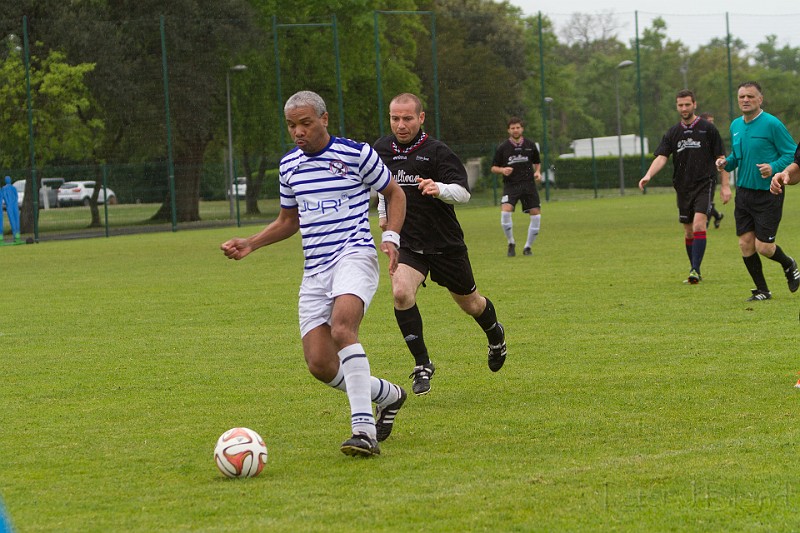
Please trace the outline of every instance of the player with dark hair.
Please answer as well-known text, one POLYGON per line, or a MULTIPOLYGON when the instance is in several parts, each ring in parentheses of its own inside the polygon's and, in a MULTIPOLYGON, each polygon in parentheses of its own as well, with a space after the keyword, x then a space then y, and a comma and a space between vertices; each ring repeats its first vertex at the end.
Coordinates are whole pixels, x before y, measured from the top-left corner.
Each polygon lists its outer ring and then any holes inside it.
POLYGON ((716 163, 718 169, 730 171, 738 168, 735 210, 736 231, 739 238, 739 245, 747 270, 755 284, 748 301, 768 300, 772 296, 764 276, 760 255, 779 263, 787 280, 790 292, 795 292, 800 286, 800 271, 795 260, 786 254, 775 241, 782 216, 784 194, 770 194, 770 188, 774 174, 791 165, 796 144, 781 120, 762 110, 763 93, 759 84, 753 80, 739 84, 737 91, 737 101, 742 114, 731 123, 732 153, 727 157, 720 157, 716 163))
POLYGON ((359 326, 377 288, 379 279, 379 264, 368 218, 370 190, 379 191, 386 196, 390 221, 382 237, 381 249, 389 258, 390 274, 397 269, 399 233, 405 215, 405 196, 370 145, 328 135, 328 115, 324 100, 314 92, 301 91, 289 98, 284 107, 286 123, 296 147, 282 157, 279 169, 280 211, 276 220, 250 238, 235 238, 222 243, 221 248, 228 258, 239 260, 260 248, 288 238, 300 231, 305 260, 298 307, 303 350, 308 369, 314 377, 331 387, 346 393, 350 403, 352 436, 341 445, 341 452, 353 456, 372 456, 380 453, 378 442, 390 436, 396 414, 407 398, 403 389, 385 380, 371 376, 369 361, 358 337, 359 326), (377 413, 373 416, 371 401, 377 403, 377 413))
MULTIPOLYGON (((714 225, 715 229, 719 229, 721 221, 725 214, 719 212, 716 208, 712 198, 712 202, 710 207, 709 216, 714 219, 714 225)), ((700 118, 704 119, 713 124, 715 124, 714 115, 709 112, 704 112, 699 114, 700 118)), ((723 170, 719 173, 721 174, 723 173, 728 174, 724 179, 730 182, 729 174, 723 170)), ((709 224, 709 220, 706 221, 706 228, 709 224)))
POLYGON ((507 123, 509 137, 496 148, 491 169, 492 172, 503 176, 503 195, 501 199, 501 225, 508 242, 507 256, 511 257, 516 256, 512 214, 518 201, 522 204, 522 211, 531 215, 523 255, 532 255, 531 248, 539 233, 541 222, 541 204, 536 184, 542 181, 540 169, 540 156, 536 143, 523 137, 524 127, 521 117, 512 116, 507 123))
MULTIPOLYGON (((714 160, 725 152, 720 134, 713 124, 695 115, 696 105, 695 95, 690 90, 680 90, 676 96, 676 108, 682 120, 669 129, 654 152, 655 158, 650 167, 638 185, 643 190, 650 181, 666 164, 671 154, 673 158, 674 169, 672 181, 676 191, 680 223, 684 225, 685 245, 690 262, 690 271, 686 282, 697 285, 701 280, 701 265, 706 247, 706 229, 709 211, 714 195, 717 171, 714 160)), ((723 205, 730 200, 731 192, 727 174, 722 176, 720 195, 723 205)))
MULTIPOLYGON (((462 163, 447 145, 431 137, 422 130, 425 116, 419 97, 409 93, 397 95, 390 103, 389 110, 392 134, 378 139, 373 146, 405 193, 407 206, 406 217, 400 233, 400 251, 398 267, 391 279, 396 319, 401 332, 416 363, 411 375, 413 392, 420 396, 430 391, 430 380, 435 370, 423 338, 423 321, 416 302, 416 292, 430 274, 431 280, 448 289, 452 297, 462 310, 474 318, 486 335, 488 342, 488 366, 492 372, 500 371, 507 356, 504 328, 498 321, 492 301, 478 293, 470 263, 462 229, 457 219, 453 204, 466 203, 470 197, 466 171, 462 163)), ((393 224, 393 213, 385 211, 383 195, 379 195, 379 214, 381 228, 393 224)))

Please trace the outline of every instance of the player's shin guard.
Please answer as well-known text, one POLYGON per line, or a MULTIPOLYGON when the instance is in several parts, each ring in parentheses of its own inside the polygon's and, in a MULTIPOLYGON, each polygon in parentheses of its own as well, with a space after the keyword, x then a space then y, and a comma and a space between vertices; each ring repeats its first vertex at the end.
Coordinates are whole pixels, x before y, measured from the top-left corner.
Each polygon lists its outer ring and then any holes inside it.
POLYGON ((424 340, 423 333, 423 324, 420 312, 416 304, 410 308, 405 310, 394 309, 397 322, 400 330, 409 349, 415 360, 415 365, 423 365, 431 362, 430 360, 424 340))
POLYGON ((759 254, 757 252, 747 257, 743 257, 743 260, 751 277, 755 284, 757 289, 761 291, 768 292, 769 290, 765 279, 763 273, 762 265, 759 254))
POLYGON ((539 233, 541 221, 541 215, 540 214, 536 215, 531 215, 530 220, 528 231, 527 240, 525 246, 527 248, 531 248, 535 241, 539 233))
POLYGON ((486 306, 481 315, 474 317, 477 323, 481 326, 487 337, 489 344, 495 345, 501 343, 503 339, 502 331, 497 326, 497 318, 495 309, 491 300, 485 297, 486 302, 486 306))
POLYGON ((693 233, 693 240, 691 256, 691 261, 692 269, 700 273, 700 269, 706 248, 707 240, 705 231, 697 231, 693 233))
POLYGON ((513 232, 513 228, 512 213, 505 211, 501 211, 501 225, 505 235, 509 244, 515 243, 513 232))
POLYGON ((357 343, 346 347, 339 351, 340 366, 343 373, 351 409, 351 421, 353 434, 364 433, 376 439, 375 419, 372 411, 371 398, 370 369, 367 357, 361 344, 357 343))

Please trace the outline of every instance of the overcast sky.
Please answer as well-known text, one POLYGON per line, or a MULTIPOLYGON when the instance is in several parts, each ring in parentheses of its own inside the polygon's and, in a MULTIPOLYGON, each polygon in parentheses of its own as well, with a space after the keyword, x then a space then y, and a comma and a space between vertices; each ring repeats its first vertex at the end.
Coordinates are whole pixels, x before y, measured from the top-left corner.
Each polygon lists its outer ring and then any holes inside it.
POLYGON ((679 39, 691 47, 707 43, 711 37, 724 37, 726 33, 726 12, 732 37, 741 38, 749 47, 764 41, 764 36, 774 33, 778 38, 778 44, 800 47, 800 3, 790 0, 704 0, 700 2, 669 3, 662 0, 638 0, 634 2, 621 2, 617 0, 509 0, 510 4, 520 7, 526 15, 535 15, 541 12, 553 21, 558 32, 560 26, 568 21, 571 14, 578 12, 590 14, 613 13, 620 22, 619 37, 626 42, 635 36, 635 11, 639 14, 639 34, 657 16, 662 16, 667 23, 667 34, 672 38, 679 39))

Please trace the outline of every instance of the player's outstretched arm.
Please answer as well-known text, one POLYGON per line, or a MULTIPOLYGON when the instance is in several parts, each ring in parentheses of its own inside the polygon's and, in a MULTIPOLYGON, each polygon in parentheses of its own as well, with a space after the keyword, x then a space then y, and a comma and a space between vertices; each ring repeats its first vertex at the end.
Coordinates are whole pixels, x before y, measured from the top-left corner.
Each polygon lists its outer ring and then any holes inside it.
POLYGON ((654 176, 666 165, 667 159, 664 155, 658 155, 653 161, 650 166, 648 170, 644 176, 639 182, 639 187, 642 191, 646 187, 652 178, 654 176))
POLYGON ((260 232, 247 238, 234 238, 222 243, 220 247, 223 252, 228 259, 240 260, 259 248, 285 239, 295 234, 299 229, 299 216, 297 208, 287 209, 282 208, 279 213, 278 218, 267 226, 260 232))
POLYGON ((797 163, 793 163, 781 172, 775 174, 772 178, 770 185, 770 192, 776 195, 780 195, 783 191, 785 185, 793 185, 800 182, 800 167, 797 163))

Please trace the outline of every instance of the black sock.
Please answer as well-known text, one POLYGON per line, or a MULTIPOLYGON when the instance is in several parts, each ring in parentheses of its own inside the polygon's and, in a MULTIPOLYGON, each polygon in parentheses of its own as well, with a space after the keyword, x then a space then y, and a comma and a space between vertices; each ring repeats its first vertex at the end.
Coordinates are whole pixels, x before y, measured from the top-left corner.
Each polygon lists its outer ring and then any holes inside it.
POLYGON ((424 341, 423 334, 423 325, 421 315, 416 304, 407 310, 394 310, 397 322, 401 332, 408 347, 415 360, 417 366, 431 363, 424 341))
POLYGON ((484 297, 486 301, 486 307, 482 314, 474 318, 484 331, 487 337, 489 344, 495 345, 501 343, 503 339, 503 335, 501 331, 497 326, 497 319, 495 309, 492 303, 488 298, 484 297))
POLYGON ((762 265, 759 254, 755 253, 748 257, 743 257, 743 260, 751 277, 755 284, 757 289, 763 291, 768 292, 768 287, 763 274, 762 265))
POLYGON ((788 270, 792 265, 792 258, 786 255, 780 247, 776 245, 775 252, 769 259, 780 263, 784 271, 788 270))

